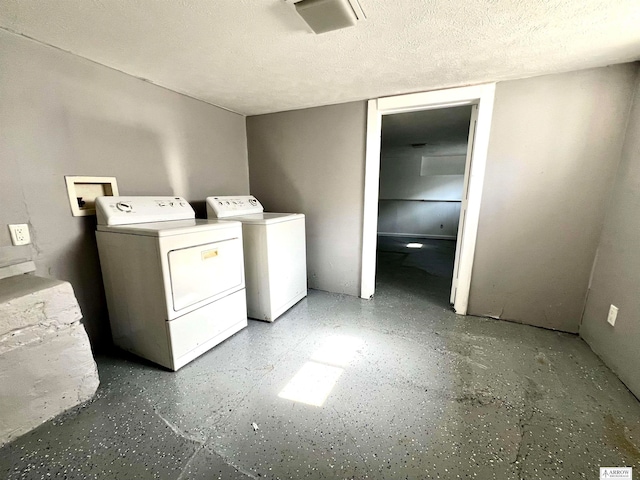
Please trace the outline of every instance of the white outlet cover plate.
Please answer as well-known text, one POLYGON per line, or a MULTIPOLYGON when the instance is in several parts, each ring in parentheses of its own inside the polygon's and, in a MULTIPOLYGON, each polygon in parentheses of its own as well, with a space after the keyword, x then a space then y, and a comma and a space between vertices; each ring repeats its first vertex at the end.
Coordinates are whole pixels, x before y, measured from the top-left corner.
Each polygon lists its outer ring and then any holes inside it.
POLYGON ((14 224, 9 226, 9 228, 12 242, 14 246, 27 245, 31 243, 30 237, 29 228, 27 224, 14 224))
POLYGON ((615 326, 615 324, 619 308, 612 304, 610 307, 608 316, 607 321, 611 326, 615 326))

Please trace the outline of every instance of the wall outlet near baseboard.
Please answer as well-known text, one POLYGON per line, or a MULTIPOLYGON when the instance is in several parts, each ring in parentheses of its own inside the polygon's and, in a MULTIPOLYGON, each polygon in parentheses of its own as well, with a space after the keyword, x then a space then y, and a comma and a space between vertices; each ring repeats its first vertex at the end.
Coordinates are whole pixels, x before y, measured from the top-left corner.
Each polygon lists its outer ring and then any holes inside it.
POLYGON ((29 228, 27 224, 12 224, 14 225, 9 225, 9 227, 12 243, 15 246, 23 245, 27 245, 31 243, 29 228))
POLYGON ((607 321, 611 326, 615 326, 615 324, 619 308, 612 304, 611 303, 607 319, 607 321))

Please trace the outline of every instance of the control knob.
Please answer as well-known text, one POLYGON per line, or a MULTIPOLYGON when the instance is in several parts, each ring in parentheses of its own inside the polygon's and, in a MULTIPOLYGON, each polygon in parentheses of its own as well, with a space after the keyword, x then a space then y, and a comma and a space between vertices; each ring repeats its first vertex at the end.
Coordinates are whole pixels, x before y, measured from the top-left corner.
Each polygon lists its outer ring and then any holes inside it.
POLYGON ((117 209, 123 212, 130 212, 132 211, 132 207, 131 203, 127 202, 118 202, 116 205, 117 209))

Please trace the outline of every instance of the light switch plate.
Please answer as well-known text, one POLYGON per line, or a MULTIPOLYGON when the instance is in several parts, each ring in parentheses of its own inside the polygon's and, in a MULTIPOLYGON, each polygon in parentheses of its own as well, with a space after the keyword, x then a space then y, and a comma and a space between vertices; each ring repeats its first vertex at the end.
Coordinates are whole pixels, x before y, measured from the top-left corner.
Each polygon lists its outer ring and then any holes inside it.
POLYGON ((9 227, 12 243, 14 246, 27 245, 31 243, 30 237, 29 228, 27 224, 12 224, 14 225, 9 225, 9 227))

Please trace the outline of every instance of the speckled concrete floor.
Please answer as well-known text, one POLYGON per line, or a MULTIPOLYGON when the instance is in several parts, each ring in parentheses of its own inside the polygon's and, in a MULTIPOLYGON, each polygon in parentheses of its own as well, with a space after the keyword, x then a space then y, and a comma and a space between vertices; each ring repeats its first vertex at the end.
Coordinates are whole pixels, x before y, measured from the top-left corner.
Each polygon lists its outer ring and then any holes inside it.
POLYGON ((598 466, 640 466, 640 404, 579 337, 501 321, 457 316, 447 308, 448 279, 429 268, 415 268, 417 252, 409 254, 397 245, 381 256, 378 293, 373 301, 315 291, 274 324, 251 321, 249 327, 174 374, 121 354, 98 357, 101 386, 94 401, 46 424, 0 450, 0 475, 9 478, 191 479, 304 478, 371 479, 475 478, 482 479, 552 479, 598 478, 598 466), (300 402, 322 402, 322 407, 300 402))

